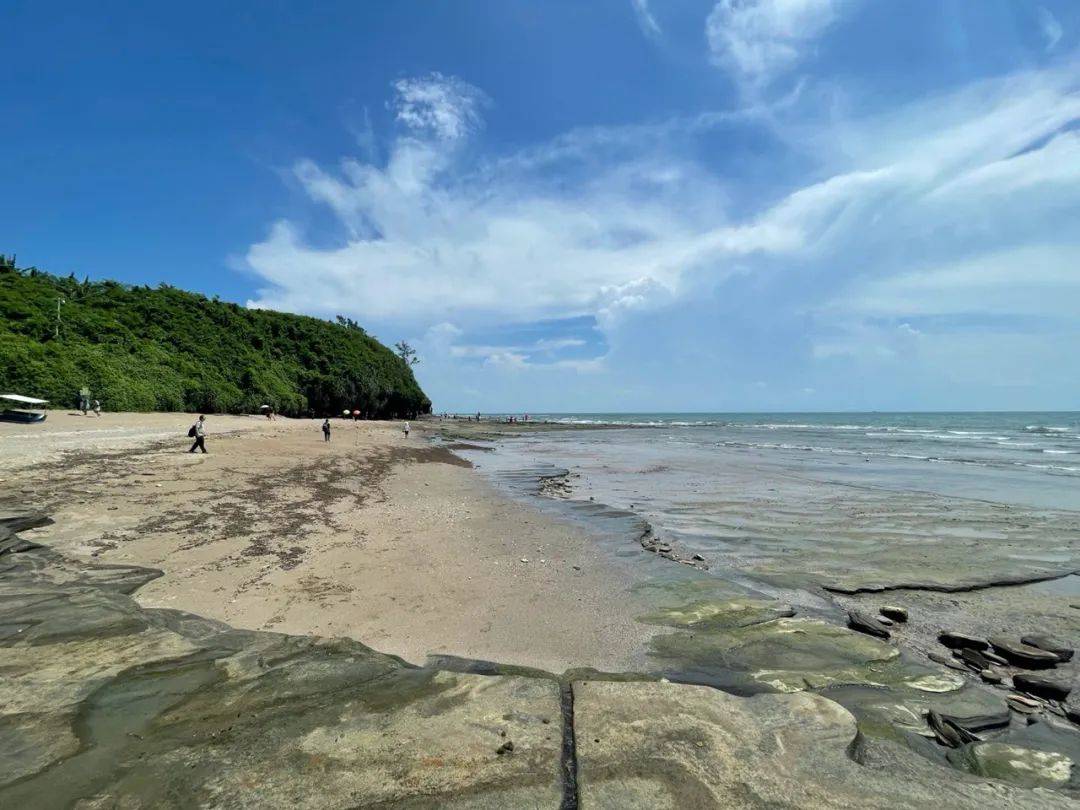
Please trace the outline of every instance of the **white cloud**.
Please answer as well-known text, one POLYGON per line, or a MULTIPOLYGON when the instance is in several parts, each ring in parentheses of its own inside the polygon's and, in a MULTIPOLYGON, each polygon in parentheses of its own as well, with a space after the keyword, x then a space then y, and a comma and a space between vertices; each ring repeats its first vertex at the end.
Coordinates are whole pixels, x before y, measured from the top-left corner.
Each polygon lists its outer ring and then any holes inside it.
POLYGON ((713 62, 751 84, 764 85, 799 62, 813 44, 839 17, 844 0, 719 0, 707 18, 705 33, 713 62))
POLYGON ((396 97, 393 107, 397 120, 416 133, 434 136, 444 140, 456 140, 466 136, 481 125, 480 108, 488 102, 487 97, 477 88, 455 77, 447 77, 436 71, 424 77, 400 79, 394 83, 396 97))
MULTIPOLYGON (((394 140, 383 165, 349 159, 333 172, 306 160, 296 164, 295 175, 311 199, 332 209, 347 234, 335 247, 312 246, 293 222, 280 222, 246 254, 247 266, 266 281, 256 305, 319 314, 349 313, 363 322, 390 323, 422 334, 422 355, 440 360, 443 377, 455 384, 454 362, 502 373, 600 372, 628 360, 619 348, 644 326, 651 336, 657 311, 680 327, 681 313, 699 299, 714 300, 757 328, 798 323, 805 320, 806 355, 821 361, 886 362, 933 351, 938 337, 917 319, 970 315, 1080 318, 1080 242, 1059 226, 1080 211, 1080 73, 1069 66, 984 82, 877 117, 801 132, 818 159, 817 181, 795 186, 755 209, 733 207, 724 177, 687 158, 670 133, 692 128, 663 125, 584 130, 490 161, 467 159, 456 137, 411 131, 394 140), (504 346, 467 338, 488 325, 592 315, 606 340, 603 356, 580 359, 575 338, 551 333, 536 341, 504 346)), ((714 317, 709 333, 721 354, 724 323, 714 317)), ((701 117, 740 127, 737 117, 701 117)))
POLYGON ((1041 31, 1046 41, 1046 51, 1052 51, 1063 36, 1063 28, 1057 19, 1049 10, 1041 6, 1036 10, 1041 31))
POLYGON ((649 0, 631 0, 631 4, 640 27, 646 35, 656 37, 662 35, 662 30, 649 6, 649 0))

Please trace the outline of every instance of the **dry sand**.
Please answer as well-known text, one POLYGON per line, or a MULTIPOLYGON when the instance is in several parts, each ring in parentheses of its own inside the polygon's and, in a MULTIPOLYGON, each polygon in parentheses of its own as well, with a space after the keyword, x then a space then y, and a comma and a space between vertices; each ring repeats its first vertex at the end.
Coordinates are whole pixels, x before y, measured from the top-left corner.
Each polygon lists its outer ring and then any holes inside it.
POLYGON ((187 610, 245 628, 352 638, 420 664, 430 654, 447 654, 560 671, 581 665, 616 671, 639 665, 644 628, 625 612, 625 582, 582 532, 499 494, 465 461, 425 440, 422 429, 405 440, 397 424, 335 421, 330 444, 323 443, 319 421, 219 416, 208 417, 207 455, 187 453, 186 432, 194 417, 184 414, 106 414, 101 419, 52 411, 44 425, 0 425, 0 508, 37 508, 54 516, 55 525, 26 534, 70 554, 161 569, 165 574, 135 594, 143 605, 187 610))

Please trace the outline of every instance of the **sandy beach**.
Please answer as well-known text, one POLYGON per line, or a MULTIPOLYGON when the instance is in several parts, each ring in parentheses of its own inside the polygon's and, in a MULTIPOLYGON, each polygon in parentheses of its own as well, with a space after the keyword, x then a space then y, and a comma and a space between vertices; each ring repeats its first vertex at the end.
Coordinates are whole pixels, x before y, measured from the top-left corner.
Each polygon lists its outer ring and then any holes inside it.
POLYGON ((55 524, 29 533, 66 554, 107 564, 134 564, 160 569, 164 575, 140 589, 135 597, 145 606, 184 609, 243 628, 352 638, 419 664, 430 655, 451 655, 561 671, 574 666, 620 671, 638 664, 644 628, 618 608, 626 600, 620 579, 581 531, 498 494, 465 460, 426 441, 421 426, 407 440, 396 423, 336 421, 329 444, 323 442, 319 421, 212 415, 208 420, 207 454, 188 454, 187 428, 195 417, 183 414, 107 414, 98 419, 54 411, 43 425, 0 425, 0 448, 5 459, 0 506, 11 509, 40 509, 53 517, 55 524))

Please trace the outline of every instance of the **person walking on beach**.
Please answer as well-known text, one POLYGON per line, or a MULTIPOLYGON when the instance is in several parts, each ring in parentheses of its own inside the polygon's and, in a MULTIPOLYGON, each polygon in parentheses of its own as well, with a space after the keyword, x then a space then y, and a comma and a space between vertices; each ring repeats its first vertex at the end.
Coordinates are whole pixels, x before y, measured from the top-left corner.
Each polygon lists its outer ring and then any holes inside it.
POLYGON ((92 409, 96 417, 100 418, 101 414, 101 404, 98 399, 93 400, 93 405, 92 409))
POLYGON ((194 442, 188 453, 193 453, 199 448, 203 454, 207 453, 205 445, 205 415, 200 415, 197 421, 192 427, 189 436, 194 436, 194 442))
POLYGON ((410 425, 406 420, 403 427, 404 436, 406 439, 409 437, 410 429, 410 425))
POLYGON ((322 424, 322 431, 324 435, 324 442, 330 442, 331 426, 328 418, 327 417, 322 424))

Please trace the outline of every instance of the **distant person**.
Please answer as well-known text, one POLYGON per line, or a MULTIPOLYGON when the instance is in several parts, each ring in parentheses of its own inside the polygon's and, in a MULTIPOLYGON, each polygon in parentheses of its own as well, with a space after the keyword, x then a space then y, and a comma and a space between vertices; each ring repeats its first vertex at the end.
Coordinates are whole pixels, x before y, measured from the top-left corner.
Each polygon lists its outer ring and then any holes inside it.
POLYGON ((322 427, 322 431, 324 435, 324 442, 330 442, 331 426, 329 418, 325 418, 322 427))
POLYGON ((94 413, 96 417, 100 418, 101 414, 101 405, 100 400, 94 399, 92 408, 94 413))
POLYGON ((189 437, 194 437, 194 442, 188 453, 194 453, 198 448, 204 454, 208 453, 205 446, 205 415, 200 415, 197 421, 189 431, 189 437))
POLYGON ((403 426, 403 432, 406 439, 409 437, 410 429, 410 424, 406 421, 403 426))

